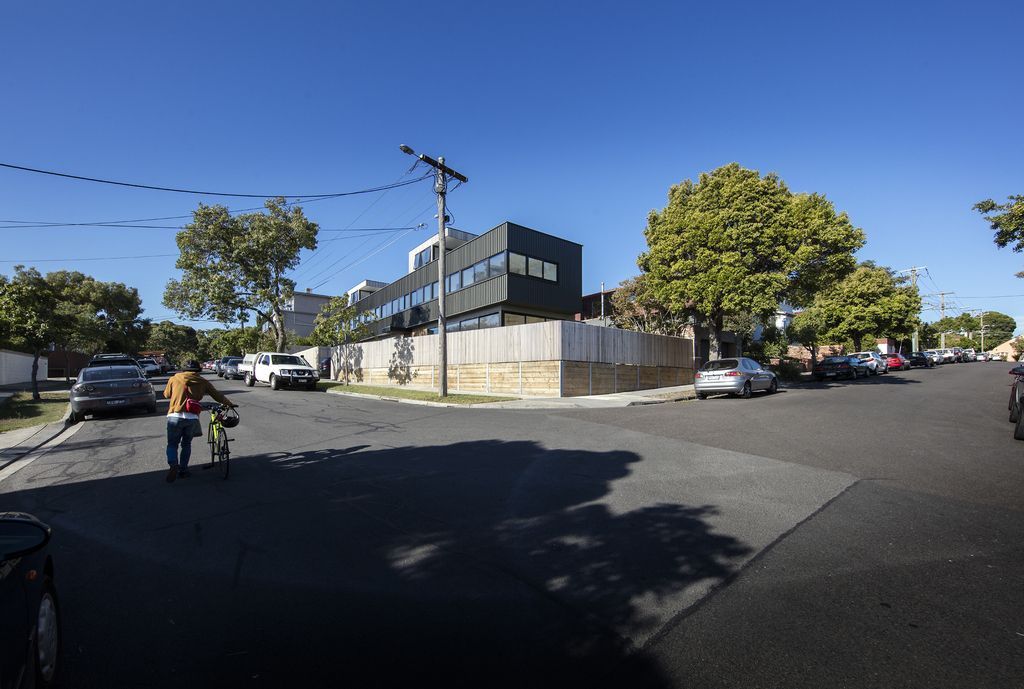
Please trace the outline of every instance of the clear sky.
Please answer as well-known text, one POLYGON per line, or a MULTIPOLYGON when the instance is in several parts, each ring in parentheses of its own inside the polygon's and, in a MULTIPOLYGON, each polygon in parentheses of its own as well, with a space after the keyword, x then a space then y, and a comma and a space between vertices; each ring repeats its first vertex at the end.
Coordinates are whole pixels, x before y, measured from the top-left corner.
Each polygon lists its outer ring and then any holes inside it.
MULTIPOLYGON (((1024 193, 1024 98, 1021 41, 1024 5, 1012 2, 713 3, 581 2, 100 2, 4 3, 0 21, 0 162, 147 184, 230 192, 313 194, 367 188, 400 180, 413 160, 398 151, 399 142, 446 160, 471 180, 449 196, 455 226, 479 234, 507 219, 584 244, 584 292, 635 275, 648 210, 664 206, 669 185, 730 162, 780 175, 793 190, 823 192, 868 235, 860 257, 899 269, 923 265, 922 292, 953 291, 948 307, 998 309, 1024 325, 1024 298, 994 298, 1024 294, 1024 256, 995 248, 987 224, 970 208, 977 200, 1024 193)), ((297 288, 339 294, 366 277, 390 282, 406 269, 406 252, 436 229, 431 186, 425 183, 388 192, 308 203, 306 214, 326 229, 428 225, 429 229, 331 241, 296 270, 297 288)), ((176 275, 173 257, 87 261, 83 258, 175 254, 174 229, 0 228, 0 272, 11 273, 15 259, 48 270, 72 269, 139 288, 148 317, 170 315, 160 303, 165 282, 176 275)), ((0 220, 88 222, 186 215, 201 201, 243 208, 260 205, 252 199, 223 199, 112 187, 0 169, 0 220)), ((323 233, 322 240, 359 234, 323 233)))

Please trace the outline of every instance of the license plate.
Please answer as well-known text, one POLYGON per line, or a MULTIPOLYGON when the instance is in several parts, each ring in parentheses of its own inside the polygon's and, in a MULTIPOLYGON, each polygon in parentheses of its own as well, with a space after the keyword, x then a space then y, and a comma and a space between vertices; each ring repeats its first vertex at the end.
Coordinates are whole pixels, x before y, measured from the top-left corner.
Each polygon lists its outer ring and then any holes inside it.
POLYGON ((716 374, 706 374, 702 376, 708 380, 719 380, 720 376, 716 374))
POLYGON ((825 375, 828 377, 834 376, 837 374, 834 372, 827 372, 825 375))
POLYGON ((124 399, 117 399, 113 400, 107 400, 106 403, 108 405, 122 405, 126 404, 126 400, 124 399))

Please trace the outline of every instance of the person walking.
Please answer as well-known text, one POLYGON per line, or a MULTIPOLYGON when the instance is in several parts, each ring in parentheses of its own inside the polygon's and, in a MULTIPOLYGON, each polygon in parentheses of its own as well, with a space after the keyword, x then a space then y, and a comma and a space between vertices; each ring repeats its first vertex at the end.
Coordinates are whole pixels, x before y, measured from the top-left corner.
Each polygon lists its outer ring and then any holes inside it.
POLYGON ((198 361, 188 361, 183 371, 176 374, 169 379, 162 395, 170 400, 167 417, 167 440, 166 455, 169 469, 165 479, 169 484, 179 478, 187 478, 191 475, 187 468, 191 453, 191 445, 193 437, 202 435, 198 410, 198 402, 207 394, 225 406, 232 407, 236 406, 209 382, 200 375, 201 368, 198 361))

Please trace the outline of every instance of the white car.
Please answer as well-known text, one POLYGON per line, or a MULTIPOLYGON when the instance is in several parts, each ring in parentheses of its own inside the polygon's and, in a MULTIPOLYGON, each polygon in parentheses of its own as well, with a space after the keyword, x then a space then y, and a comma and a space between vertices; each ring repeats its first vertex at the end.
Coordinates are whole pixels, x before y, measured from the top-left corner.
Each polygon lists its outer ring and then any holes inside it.
POLYGON ((943 363, 943 357, 941 353, 937 350, 925 350, 924 353, 927 356, 937 365, 943 363))
POLYGON ((254 386, 256 382, 267 383, 274 391, 284 387, 303 387, 309 390, 315 390, 319 379, 319 373, 303 359, 296 355, 277 352, 260 352, 255 355, 251 371, 245 366, 245 358, 239 366, 240 374, 244 370, 245 384, 250 387, 254 386))
POLYGON ((160 366, 153 358, 142 358, 137 360, 138 365, 145 373, 146 377, 150 377, 154 375, 160 375, 162 371, 160 366))
POLYGON ((889 369, 888 361, 877 352, 871 351, 865 352, 858 352, 851 355, 865 362, 871 374, 877 375, 881 373, 887 373, 889 369))

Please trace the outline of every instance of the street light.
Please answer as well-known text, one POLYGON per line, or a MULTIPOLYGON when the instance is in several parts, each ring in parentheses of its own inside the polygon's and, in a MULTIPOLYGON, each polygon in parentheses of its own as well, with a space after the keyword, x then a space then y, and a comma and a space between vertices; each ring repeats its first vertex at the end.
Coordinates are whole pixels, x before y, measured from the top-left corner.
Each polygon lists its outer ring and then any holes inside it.
POLYGON ((437 194, 438 220, 438 309, 439 397, 447 397, 447 369, 445 301, 446 293, 445 277, 446 241, 446 205, 447 177, 453 177, 464 183, 468 182, 468 178, 444 164, 444 157, 440 157, 436 160, 423 154, 418 154, 408 145, 400 144, 399 148, 402 152, 415 157, 436 169, 435 190, 437 194))

